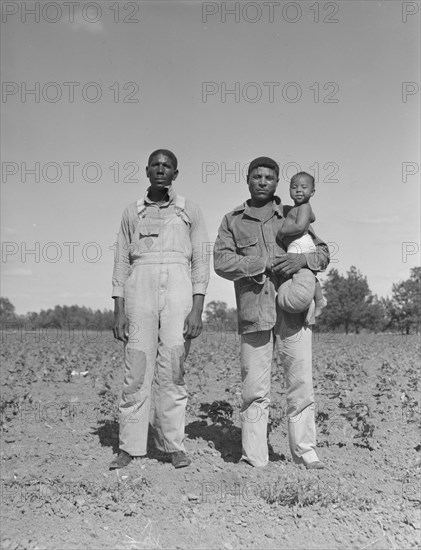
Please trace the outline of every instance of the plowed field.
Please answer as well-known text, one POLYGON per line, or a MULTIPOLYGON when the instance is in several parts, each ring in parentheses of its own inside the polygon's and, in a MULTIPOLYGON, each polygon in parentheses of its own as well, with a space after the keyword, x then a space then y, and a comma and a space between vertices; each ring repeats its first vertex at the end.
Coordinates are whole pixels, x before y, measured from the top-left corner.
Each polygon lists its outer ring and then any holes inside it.
POLYGON ((117 406, 123 378, 122 346, 110 334, 57 331, 28 333, 17 330, 15 334, 4 334, 1 371, 2 397, 2 548, 7 549, 293 549, 405 549, 421 547, 420 501, 421 465, 419 380, 420 376, 419 339, 415 336, 381 335, 314 335, 314 369, 319 455, 328 467, 321 471, 309 471, 293 464, 288 451, 282 365, 273 362, 270 434, 271 462, 264 470, 238 466, 241 451, 239 414, 241 397, 238 335, 205 333, 193 343, 186 367, 190 398, 186 426, 186 447, 193 461, 191 467, 177 471, 158 456, 151 446, 148 458, 136 460, 123 470, 110 472, 107 467, 118 447, 117 406))

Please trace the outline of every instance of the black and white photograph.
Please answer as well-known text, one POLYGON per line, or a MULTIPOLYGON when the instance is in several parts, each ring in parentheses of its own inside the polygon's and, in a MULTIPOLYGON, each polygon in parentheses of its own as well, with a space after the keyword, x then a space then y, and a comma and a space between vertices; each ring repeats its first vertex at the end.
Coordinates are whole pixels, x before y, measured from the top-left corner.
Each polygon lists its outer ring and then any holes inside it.
POLYGON ((420 362, 421 275, 420 252, 420 1, 384 0, 209 1, 193 0, 1 0, 1 168, 0 415, 1 550, 415 550, 421 548, 421 423, 420 362))

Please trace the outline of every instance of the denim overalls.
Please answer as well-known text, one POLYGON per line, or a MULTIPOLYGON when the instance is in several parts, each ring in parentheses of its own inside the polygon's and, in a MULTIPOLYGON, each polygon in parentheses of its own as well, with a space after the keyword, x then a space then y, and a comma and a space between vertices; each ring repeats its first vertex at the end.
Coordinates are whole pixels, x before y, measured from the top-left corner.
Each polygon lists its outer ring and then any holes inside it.
POLYGON ((129 338, 125 348, 125 371, 122 397, 120 403, 120 448, 133 456, 146 455, 147 439, 151 402, 155 403, 152 424, 155 429, 154 437, 157 448, 165 452, 184 450, 183 442, 187 393, 185 385, 183 363, 188 351, 190 341, 184 341, 183 334, 184 321, 192 306, 192 288, 190 268, 192 249, 189 230, 192 223, 185 211, 185 199, 177 195, 175 201, 161 207, 154 203, 147 207, 143 198, 137 202, 138 223, 130 245, 130 267, 129 276, 125 284, 125 311, 130 323, 129 338))

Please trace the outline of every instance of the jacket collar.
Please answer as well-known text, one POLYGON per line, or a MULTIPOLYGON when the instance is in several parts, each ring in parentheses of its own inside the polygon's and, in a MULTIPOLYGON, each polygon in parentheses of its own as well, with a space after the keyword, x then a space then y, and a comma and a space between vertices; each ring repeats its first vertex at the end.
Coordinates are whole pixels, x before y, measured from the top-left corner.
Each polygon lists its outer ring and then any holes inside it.
MULTIPOLYGON (((168 191, 168 201, 162 204, 175 204, 176 211, 179 216, 180 212, 185 210, 185 198, 180 195, 176 194, 171 185, 168 191)), ((136 204, 139 217, 144 217, 146 214, 146 204, 157 204, 153 201, 148 197, 150 187, 146 191, 144 197, 138 200, 136 204)))
MULTIPOLYGON (((273 211, 280 217, 284 217, 283 212, 283 206, 280 197, 274 195, 272 203, 273 211)), ((246 212, 250 207, 250 199, 249 199, 245 201, 245 202, 233 209, 233 213, 237 213, 246 212)))

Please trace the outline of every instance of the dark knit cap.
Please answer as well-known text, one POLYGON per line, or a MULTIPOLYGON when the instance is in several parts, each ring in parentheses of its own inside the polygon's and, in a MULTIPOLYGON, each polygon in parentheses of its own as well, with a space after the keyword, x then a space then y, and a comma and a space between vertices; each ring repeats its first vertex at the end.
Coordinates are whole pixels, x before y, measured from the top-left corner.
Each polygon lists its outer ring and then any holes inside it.
POLYGON ((161 154, 170 158, 173 164, 173 169, 177 169, 178 162, 177 158, 172 151, 165 149, 158 149, 151 153, 148 160, 148 166, 149 166, 153 158, 158 155, 161 154))
POLYGON ((265 167, 274 170, 276 173, 277 177, 279 177, 279 167, 276 161, 268 157, 258 157, 251 162, 248 168, 247 178, 248 178, 251 172, 256 168, 261 167, 265 167))

